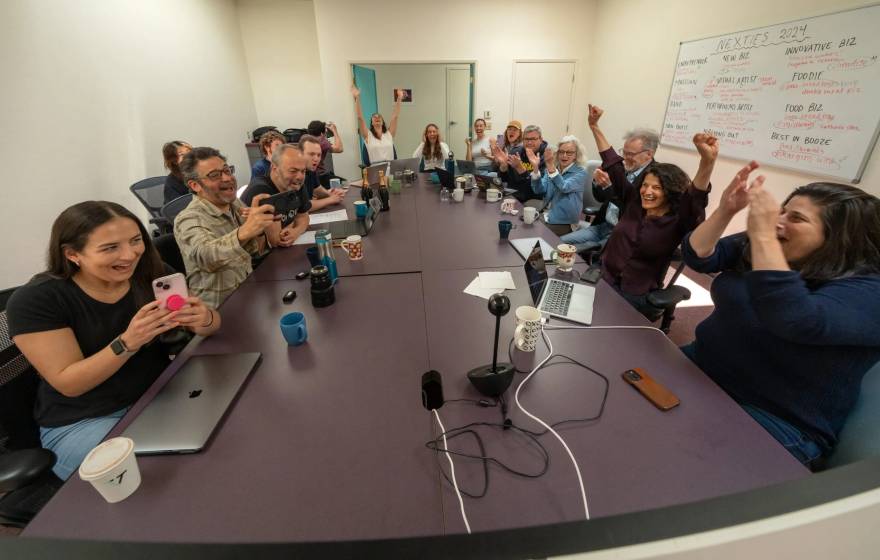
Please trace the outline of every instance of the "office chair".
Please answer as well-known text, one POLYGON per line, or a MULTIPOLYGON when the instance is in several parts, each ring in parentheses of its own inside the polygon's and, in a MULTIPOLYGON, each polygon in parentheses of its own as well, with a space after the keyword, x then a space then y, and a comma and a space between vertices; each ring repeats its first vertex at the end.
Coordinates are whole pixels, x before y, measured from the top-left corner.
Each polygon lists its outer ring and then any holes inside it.
POLYGON ((601 160, 588 160, 585 167, 587 174, 587 183, 585 186, 583 196, 583 211, 586 216, 595 216, 603 204, 596 200, 593 194, 592 183, 593 174, 597 168, 601 166, 601 160))
MULTIPOLYGON (((361 145, 361 151, 362 163, 359 167, 362 169, 371 165, 369 156, 366 148, 366 144, 362 142, 361 145)), ((398 159, 397 151, 396 150, 396 146, 393 146, 393 159, 398 159)))
POLYGON ((6 314, 6 303, 15 288, 0 292, 0 497, 0 524, 22 529, 63 484, 51 471, 57 459, 51 451, 40 448, 39 430, 33 418, 33 409, 38 383, 38 375, 10 339, 6 314))
POLYGON ((668 334, 674 317, 674 312, 677 305, 683 301, 691 298, 691 291, 682 286, 675 285, 676 281, 683 271, 685 267, 680 247, 674 253, 670 263, 677 261, 679 262, 672 277, 664 288, 651 291, 647 295, 647 300, 649 304, 661 310, 657 317, 652 319, 652 322, 662 318, 660 329, 666 334, 668 334))
POLYGON ((191 194, 185 194, 170 201, 161 207, 160 212, 161 217, 172 226, 172 232, 175 218, 182 210, 186 208, 192 199, 193 195, 191 194))
POLYGON ((153 242, 163 262, 178 272, 186 275, 185 267, 180 250, 173 233, 169 233, 161 235, 153 240, 153 242))
POLYGON ((861 391, 857 404, 850 414, 839 436, 838 444, 826 463, 826 467, 836 467, 873 457, 880 456, 880 361, 863 376, 861 387, 861 391))
POLYGON ((150 215, 150 223, 158 228, 154 235, 158 235, 170 232, 173 227, 173 223, 168 223, 162 216, 160 211, 164 203, 164 185, 166 177, 162 176, 143 179, 135 183, 130 186, 130 190, 134 195, 148 211, 150 215))

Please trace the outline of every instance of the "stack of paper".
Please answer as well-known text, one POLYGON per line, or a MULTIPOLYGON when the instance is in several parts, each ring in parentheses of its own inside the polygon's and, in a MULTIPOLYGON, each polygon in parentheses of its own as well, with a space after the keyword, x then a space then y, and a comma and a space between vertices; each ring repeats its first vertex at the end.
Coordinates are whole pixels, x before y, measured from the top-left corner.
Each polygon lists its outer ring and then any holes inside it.
POLYGON ((510 271, 502 271, 500 272, 479 272, 478 276, 464 289, 465 293, 486 299, 488 300, 492 295, 508 289, 512 290, 516 288, 510 271))

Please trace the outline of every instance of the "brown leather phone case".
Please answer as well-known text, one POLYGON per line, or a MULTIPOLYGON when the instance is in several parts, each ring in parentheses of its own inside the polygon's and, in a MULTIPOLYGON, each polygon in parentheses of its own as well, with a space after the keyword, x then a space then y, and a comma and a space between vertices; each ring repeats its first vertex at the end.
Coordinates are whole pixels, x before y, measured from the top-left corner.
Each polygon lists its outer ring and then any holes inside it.
POLYGON ((646 398, 658 408, 663 411, 667 411, 680 404, 680 400, 666 388, 655 380, 641 368, 633 368, 623 373, 622 376, 624 380, 635 388, 646 398))

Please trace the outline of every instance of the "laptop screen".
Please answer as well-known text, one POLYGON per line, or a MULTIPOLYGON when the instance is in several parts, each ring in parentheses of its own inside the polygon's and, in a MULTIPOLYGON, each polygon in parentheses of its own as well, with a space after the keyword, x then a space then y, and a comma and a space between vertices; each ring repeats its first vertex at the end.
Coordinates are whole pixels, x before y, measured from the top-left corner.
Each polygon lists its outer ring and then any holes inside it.
POLYGON ((540 242, 536 242, 534 247, 525 262, 524 268, 530 291, 535 305, 539 302, 544 285, 546 283, 548 276, 543 256, 540 242))

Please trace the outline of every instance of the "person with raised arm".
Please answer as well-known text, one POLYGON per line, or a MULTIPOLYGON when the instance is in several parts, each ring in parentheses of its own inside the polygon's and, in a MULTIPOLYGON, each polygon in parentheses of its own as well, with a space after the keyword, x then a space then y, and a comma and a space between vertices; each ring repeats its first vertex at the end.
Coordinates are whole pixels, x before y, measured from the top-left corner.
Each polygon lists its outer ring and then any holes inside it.
POLYGON ((395 103, 390 123, 387 127, 384 118, 381 114, 375 112, 371 115, 369 128, 364 118, 360 97, 360 91, 354 84, 351 89, 355 104, 356 114, 358 121, 360 135, 364 141, 370 163, 372 164, 384 161, 390 161, 394 159, 394 138, 396 134, 401 105, 405 93, 401 88, 395 91, 395 103))
POLYGON ((862 377, 880 358, 880 199, 853 186, 820 182, 799 186, 780 205, 764 187, 765 177, 759 176, 749 184, 749 175, 759 166, 753 161, 741 169, 723 193, 718 208, 682 242, 685 263, 696 271, 717 274, 710 290, 715 307, 711 315, 696 327, 695 340, 681 350, 741 405, 762 426, 802 463, 815 468, 832 452, 845 421, 858 399, 862 377), (722 237, 734 216, 745 208, 749 209, 746 231, 722 237))
POLYGON ((650 305, 646 298, 650 291, 660 288, 673 254, 684 236, 704 220, 710 186, 710 179, 718 153, 718 143, 715 137, 702 133, 695 134, 693 141, 700 157, 698 170, 692 181, 683 170, 674 165, 654 162, 644 170, 640 187, 636 188, 628 180, 623 158, 612 148, 598 124, 603 112, 598 106, 589 105, 588 122, 602 160, 602 168, 609 176, 613 196, 621 208, 618 223, 612 232, 602 257, 603 278, 637 309, 651 321, 659 318, 663 310, 650 305))

